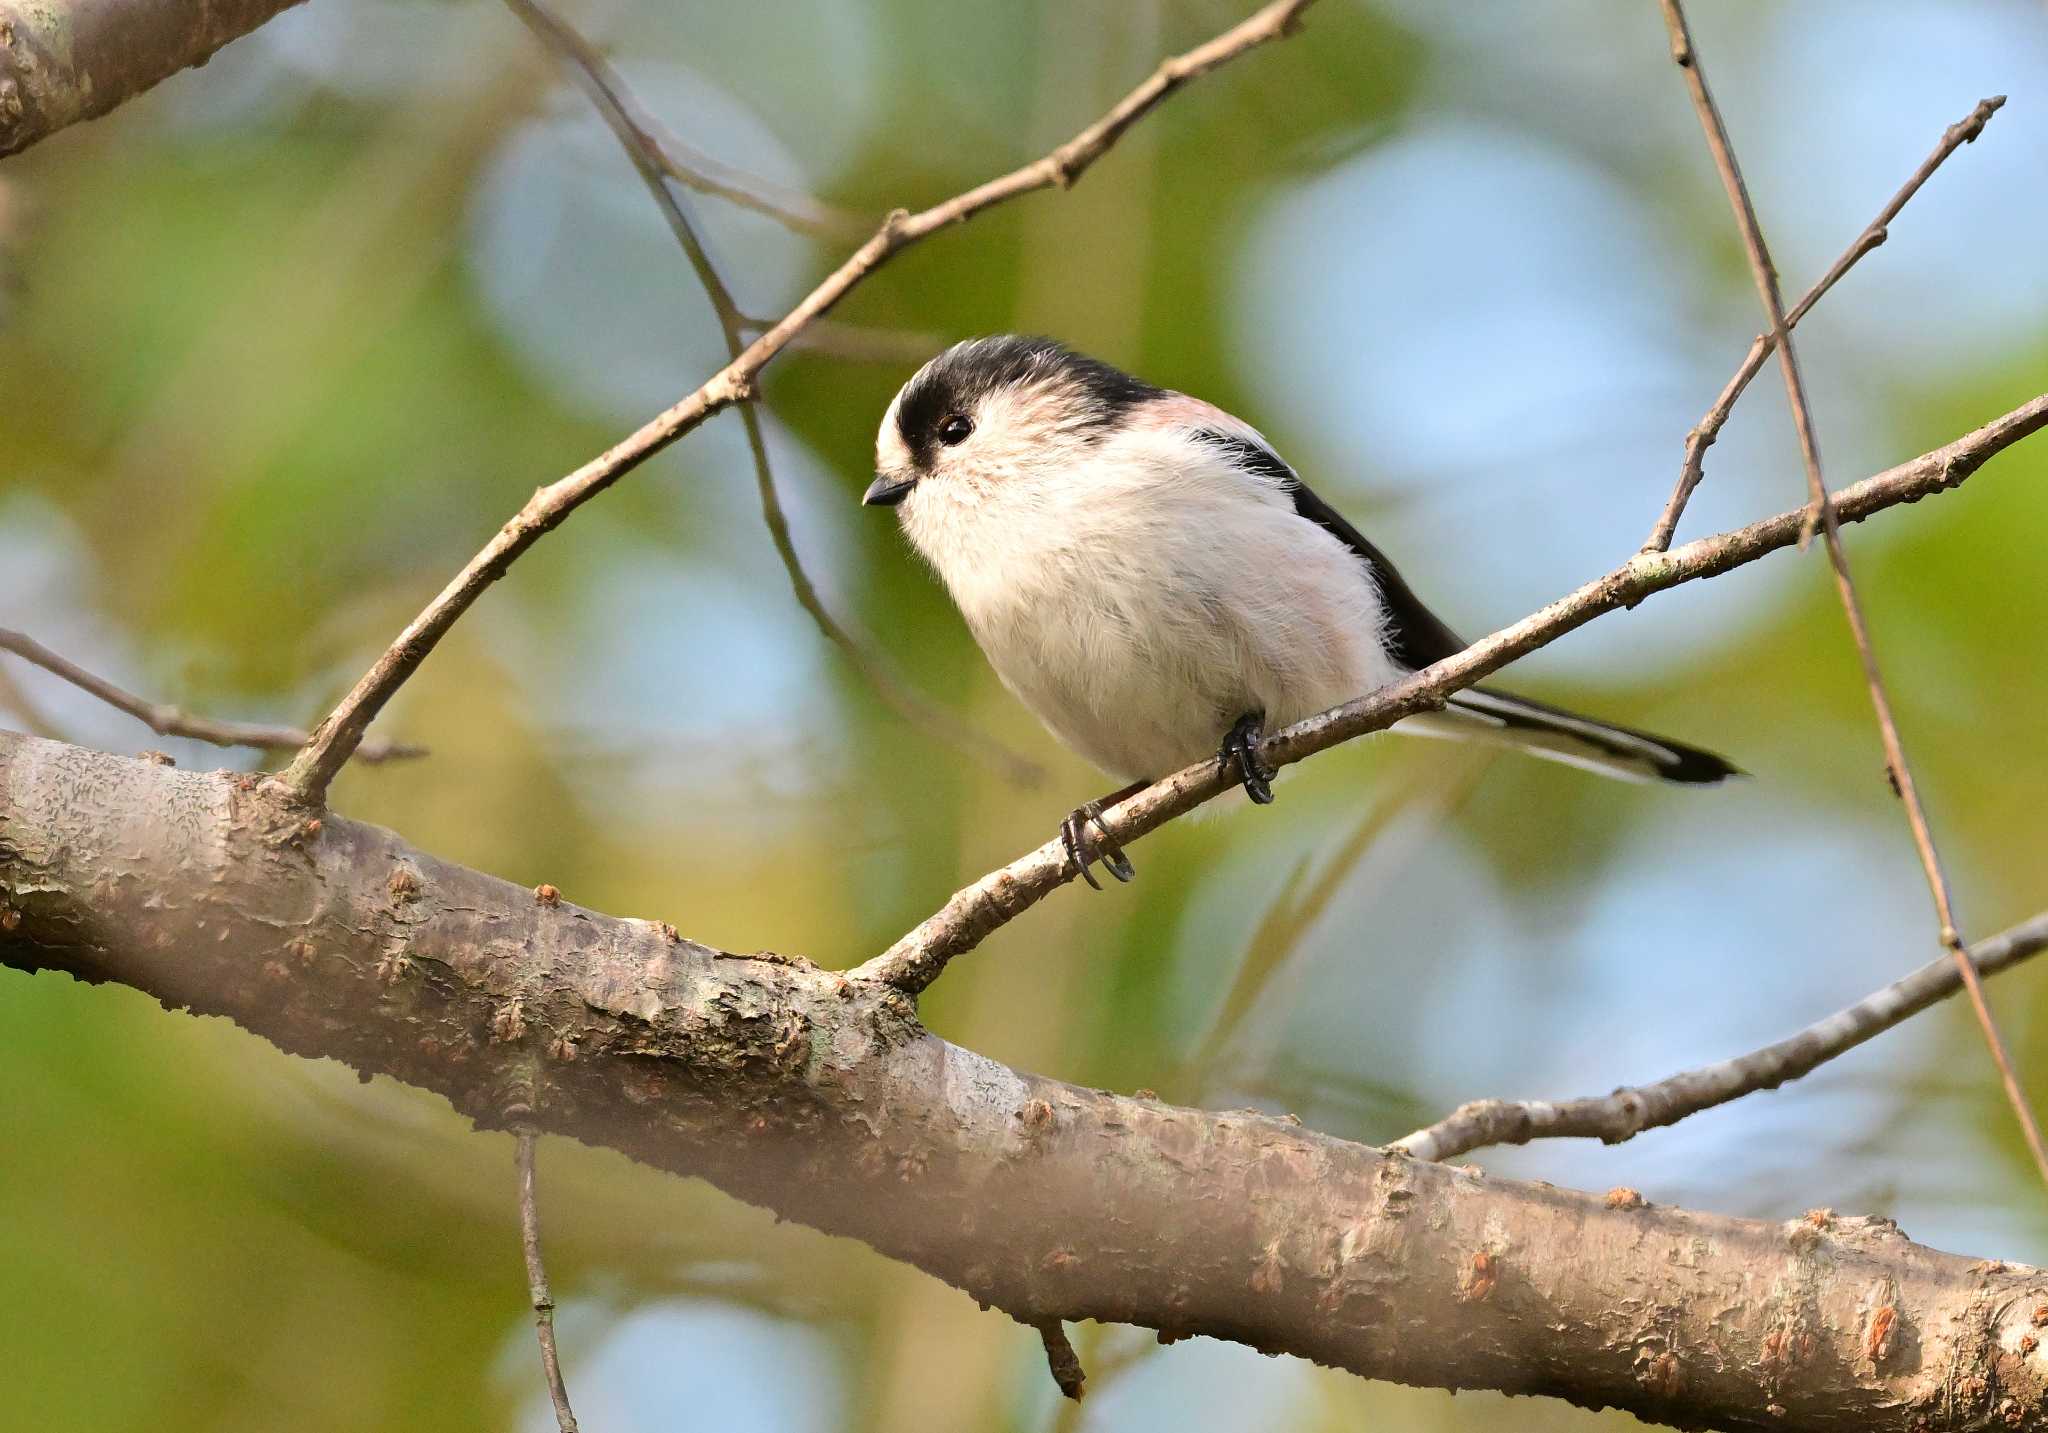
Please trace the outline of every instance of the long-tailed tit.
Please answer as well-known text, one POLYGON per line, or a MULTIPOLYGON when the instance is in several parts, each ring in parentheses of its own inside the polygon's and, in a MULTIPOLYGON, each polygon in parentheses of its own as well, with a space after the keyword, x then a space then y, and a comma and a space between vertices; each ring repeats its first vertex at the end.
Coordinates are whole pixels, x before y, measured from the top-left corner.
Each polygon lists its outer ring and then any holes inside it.
MULTIPOLYGON (((1380 550, 1307 487, 1254 428, 1209 403, 1149 384, 1047 339, 999 336, 957 344, 929 362, 897 393, 879 428, 876 477, 862 502, 896 506, 906 535, 937 571, 1003 683, 1067 746, 1132 786, 1071 812, 1060 828, 1070 857, 1092 886, 1091 859, 1128 881, 1131 865, 1099 820, 1105 805, 1202 758, 1220 759, 1255 802, 1270 802, 1272 774, 1256 753, 1264 728, 1293 723, 1386 685, 1466 646, 1417 597, 1380 550)), ((1406 719, 1398 727, 1491 740, 1605 774, 1682 783, 1718 783, 1736 768, 1707 751, 1478 686, 1452 694, 1444 712, 1406 719)))

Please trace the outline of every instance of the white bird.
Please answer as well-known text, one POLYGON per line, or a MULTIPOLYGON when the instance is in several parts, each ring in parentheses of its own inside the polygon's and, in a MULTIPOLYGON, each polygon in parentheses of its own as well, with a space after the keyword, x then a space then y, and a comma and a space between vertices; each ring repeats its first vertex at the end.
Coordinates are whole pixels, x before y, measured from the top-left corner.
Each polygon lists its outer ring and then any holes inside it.
MULTIPOLYGON (((896 506, 903 531, 940 577, 1002 682, 1067 746, 1131 787, 1077 808, 1061 825, 1069 857, 1092 886, 1091 859, 1128 881, 1132 867, 1099 820, 1104 806, 1205 757, 1236 771, 1252 800, 1269 803, 1271 772, 1256 754, 1263 733, 1354 699, 1463 649, 1466 644, 1424 606, 1384 555, 1306 486, 1254 428, 1205 401, 1151 385, 1048 339, 998 335, 957 344, 929 362, 896 394, 879 427, 876 476, 862 502, 896 506)), ((1404 720, 1398 727, 1493 740, 1606 774, 1700 785, 1738 774, 1726 760, 1700 749, 1481 687, 1453 693, 1445 712, 1404 720)))

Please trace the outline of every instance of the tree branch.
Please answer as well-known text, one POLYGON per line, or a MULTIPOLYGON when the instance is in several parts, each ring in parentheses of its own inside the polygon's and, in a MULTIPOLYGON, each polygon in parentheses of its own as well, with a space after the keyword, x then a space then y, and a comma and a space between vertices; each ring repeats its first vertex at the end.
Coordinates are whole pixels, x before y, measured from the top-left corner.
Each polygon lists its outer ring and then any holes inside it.
POLYGON ((507 0, 508 5, 550 50, 571 66, 580 86, 597 86, 592 98, 639 168, 644 160, 658 172, 700 192, 711 194, 770 218, 793 230, 827 238, 859 239, 872 230, 873 219, 828 207, 810 196, 775 186, 765 179, 718 160, 678 139, 621 81, 601 52, 573 27, 547 7, 532 0, 507 0))
MULTIPOLYGON (((1786 1039, 1736 1058, 1684 1071, 1650 1085, 1617 1089, 1608 1095, 1561 1102, 1482 1100, 1465 1103, 1446 1118, 1397 1140, 1391 1147, 1421 1160, 1447 1160, 1490 1145, 1527 1143, 1538 1138, 1586 1137, 1617 1145, 1645 1130, 1671 1125, 1699 1112, 1796 1079, 1953 994, 1962 984, 1961 973, 1946 955, 1786 1039)), ((2048 912, 1970 947, 1971 960, 1979 976, 1999 974, 2048 947, 2048 912)))
POLYGON ((405 629, 320 726, 280 779, 303 802, 317 805, 371 721, 472 603, 528 548, 585 502, 716 413, 753 395, 756 376, 802 331, 896 253, 935 232, 1024 193, 1071 184, 1114 145, 1123 132, 1183 85, 1292 29, 1313 0, 1272 0, 1252 16, 1203 45, 1169 59, 1106 114, 1050 154, 914 215, 899 210, 813 291, 709 381, 575 472, 541 488, 405 629))
POLYGON ((1760 301, 1771 326, 1805 467, 1812 504, 1800 536, 1802 548, 1816 530, 1821 531, 1840 601, 1862 667, 1893 790, 1901 799, 1938 919, 1940 941, 1956 964, 1984 1039, 2041 1179, 2048 1184, 2048 1148, 1960 936, 1951 891, 1902 741, 1822 473, 1815 430, 1776 275, 1752 201, 1742 177, 1724 121, 1710 91, 1679 0, 1660 0, 1671 39, 1673 59, 1682 72, 1741 233, 1760 301))
MULTIPOLYGON (((310 736, 301 729, 280 725, 221 720, 188 714, 175 705, 153 703, 89 672, 21 632, 0 627, 0 650, 11 652, 146 724, 157 735, 189 738, 224 746, 246 746, 260 749, 292 751, 303 746, 310 736)), ((357 748, 355 759, 369 763, 426 756, 426 747, 377 739, 365 741, 357 748)))
POLYGON ((186 68, 205 63, 217 50, 294 5, 298 0, 0 0, 0 156, 16 153, 65 126, 103 114, 186 68))
POLYGON ((1185 1109, 1083 1089, 1010 1069, 930 1035, 900 991, 784 957, 737 957, 681 939, 657 923, 604 916, 436 859, 386 832, 329 815, 316 820, 274 787, 225 774, 189 773, 0 732, 0 965, 134 985, 171 1006, 230 1017, 281 1046, 438 1091, 484 1126, 516 1120, 619 1150, 915 1264, 1019 1320, 1094 1319, 1140 1324, 1176 1337, 1203 1333, 1407 1383, 1546 1394, 1686 1426, 1873 1432, 2047 1428, 2048 1370, 2033 1323, 2048 1306, 2048 1275, 1927 1250, 1875 1219, 1742 1220, 1479 1176, 1324 1137, 1277 1118, 1185 1109), (531 1113, 512 1115, 510 1093, 531 1090, 531 1113))
MULTIPOLYGON (((916 692, 866 636, 832 614, 803 566, 778 495, 762 425, 753 400, 738 404, 766 526, 798 602, 826 638, 848 656, 885 704, 911 725, 997 767, 1010 782, 1028 787, 1043 780, 1044 769, 916 692)), ((712 305, 729 357, 737 360, 745 350, 748 324, 690 219, 679 195, 670 190, 661 155, 646 127, 645 112, 603 56, 540 0, 506 0, 507 4, 570 73, 613 132, 679 244, 712 305)))
MULTIPOLYGON (((1862 257, 1888 240, 1888 226, 1946 159, 1963 145, 1975 141, 1992 115, 2006 103, 2003 95, 1982 99, 1969 116, 1949 127, 1931 154, 1823 276, 1784 317, 1787 330, 1797 325, 1805 315, 1862 257)), ((1683 511, 1702 478, 1705 452, 1717 439, 1734 406, 1777 345, 1774 332, 1757 335, 1742 363, 1698 425, 1687 434, 1680 477, 1643 550, 1662 552, 1669 547, 1683 511)))
MULTIPOLYGON (((947 339, 935 333, 889 328, 867 328, 822 318, 815 321, 792 340, 788 349, 851 363, 901 365, 921 364, 946 345, 947 339)), ((773 326, 775 320, 743 315, 743 328, 756 335, 773 326)))
MULTIPOLYGON (((1805 514, 1801 509, 1658 553, 1639 552, 1623 565, 1432 666, 1372 693, 1267 736, 1260 753, 1270 765, 1283 765, 1442 705, 1447 696, 1609 611, 1636 605, 1650 595, 1685 582, 1719 575, 1798 542, 1805 514)), ((1057 838, 958 891, 940 910, 855 972, 915 994, 929 985, 948 963, 1068 881, 1076 874, 1057 838)), ((2048 424, 2048 394, 2044 394, 1966 436, 1836 493, 1831 509, 1843 521, 1855 521, 1957 486, 1995 454, 2048 424)), ((1108 808, 1101 817, 1111 839, 1125 845, 1233 786, 1212 760, 1185 769, 1108 808)))
POLYGON ((555 1305, 542 1256, 537 1205, 535 1163, 536 1134, 529 1128, 517 1132, 516 1156, 523 1256, 528 1277, 530 1301, 535 1315, 536 1335, 545 1378, 560 1433, 578 1433, 578 1424, 570 1405, 556 1347, 554 1324, 555 1305))

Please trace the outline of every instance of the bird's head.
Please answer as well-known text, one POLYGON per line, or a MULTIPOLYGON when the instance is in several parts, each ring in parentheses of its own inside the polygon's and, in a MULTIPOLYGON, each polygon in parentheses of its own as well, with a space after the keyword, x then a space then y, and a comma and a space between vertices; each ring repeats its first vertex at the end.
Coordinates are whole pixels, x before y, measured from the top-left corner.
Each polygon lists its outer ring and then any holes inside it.
POLYGON ((994 489, 1054 480, 1071 471, 1075 459, 1119 424, 1134 407, 1162 396, 1162 391, 1050 339, 1008 335, 963 341, 932 359, 902 387, 885 413, 877 439, 876 478, 863 496, 864 504, 893 506, 914 499, 919 491, 943 490, 963 499, 994 489))

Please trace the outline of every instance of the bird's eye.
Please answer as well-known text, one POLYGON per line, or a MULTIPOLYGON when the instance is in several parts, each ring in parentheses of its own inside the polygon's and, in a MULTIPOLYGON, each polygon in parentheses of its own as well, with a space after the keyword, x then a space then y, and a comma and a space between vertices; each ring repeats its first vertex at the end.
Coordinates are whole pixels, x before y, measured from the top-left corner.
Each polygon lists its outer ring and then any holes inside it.
POLYGON ((943 419, 937 429, 937 435, 941 442, 948 446, 956 446, 965 440, 973 431, 973 422, 962 414, 951 414, 943 419))

